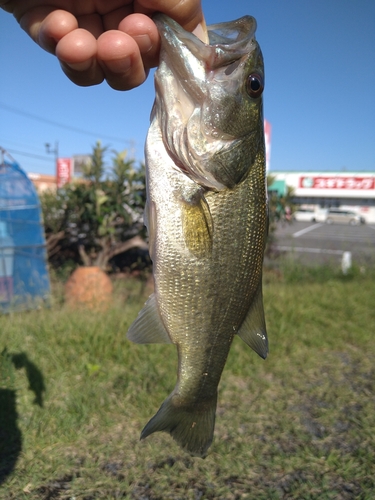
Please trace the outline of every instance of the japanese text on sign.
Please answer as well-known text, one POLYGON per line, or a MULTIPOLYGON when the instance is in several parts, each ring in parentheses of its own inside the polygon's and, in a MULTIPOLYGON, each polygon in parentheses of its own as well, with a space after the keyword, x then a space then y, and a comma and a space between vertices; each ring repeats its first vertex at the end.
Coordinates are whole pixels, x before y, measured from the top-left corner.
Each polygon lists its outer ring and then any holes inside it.
POLYGON ((316 189, 340 189, 363 190, 375 189, 375 177, 309 177, 300 177, 299 188, 316 189))

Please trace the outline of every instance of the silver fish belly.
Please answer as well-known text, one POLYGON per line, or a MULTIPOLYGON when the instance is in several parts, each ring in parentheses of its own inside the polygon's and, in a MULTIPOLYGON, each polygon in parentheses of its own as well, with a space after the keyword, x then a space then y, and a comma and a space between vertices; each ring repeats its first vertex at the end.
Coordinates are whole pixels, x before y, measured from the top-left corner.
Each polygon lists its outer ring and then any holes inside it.
POLYGON ((263 358, 267 357, 268 345, 262 299, 262 267, 268 220, 266 187, 262 100, 264 73, 262 55, 254 36, 256 23, 250 15, 238 20, 208 27, 209 44, 205 44, 163 14, 154 17, 162 39, 161 61, 155 76, 156 98, 146 145, 147 203, 145 214, 156 289, 128 331, 128 339, 138 343, 168 342, 176 344, 178 355, 178 379, 174 390, 142 431, 141 439, 157 431, 167 431, 187 452, 197 456, 205 456, 213 438, 218 386, 234 335, 238 335, 263 358))

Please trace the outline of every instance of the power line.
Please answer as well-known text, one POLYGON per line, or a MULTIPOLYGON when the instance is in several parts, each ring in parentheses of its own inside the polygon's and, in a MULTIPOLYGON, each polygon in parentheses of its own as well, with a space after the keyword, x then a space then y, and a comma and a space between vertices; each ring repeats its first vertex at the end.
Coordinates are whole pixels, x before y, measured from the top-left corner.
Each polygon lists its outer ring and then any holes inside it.
POLYGON ((0 102, 0 108, 12 113, 20 115, 31 119, 51 125, 68 130, 81 134, 93 136, 97 138, 101 138, 109 140, 124 142, 132 142, 132 141, 117 137, 100 134, 93 132, 81 129, 64 124, 42 117, 29 113, 8 105, 0 102))
POLYGON ((33 144, 29 144, 25 142, 22 142, 22 139, 14 140, 1 133, 0 139, 3 144, 8 144, 6 145, 10 148, 20 148, 25 151, 27 151, 30 153, 38 154, 42 154, 41 151, 45 152, 45 143, 42 144, 42 148, 41 145, 37 146, 35 145, 35 141, 33 144))
POLYGON ((52 159, 49 157, 21 151, 13 149, 9 149, 8 147, 7 151, 10 153, 21 155, 36 159, 50 162, 50 164, 52 159))

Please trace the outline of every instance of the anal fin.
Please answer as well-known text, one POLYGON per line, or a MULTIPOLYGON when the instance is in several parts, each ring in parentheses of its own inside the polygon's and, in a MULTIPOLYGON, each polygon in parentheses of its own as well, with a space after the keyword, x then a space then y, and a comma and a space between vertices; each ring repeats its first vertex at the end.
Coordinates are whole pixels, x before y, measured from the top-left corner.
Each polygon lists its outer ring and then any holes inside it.
POLYGON ((155 294, 151 294, 137 317, 128 330, 127 337, 132 342, 140 344, 157 343, 172 343, 159 314, 155 294))
POLYGON ((265 319, 263 304, 262 285, 260 284, 254 298, 246 317, 241 326, 238 332, 238 334, 244 342, 248 345, 260 356, 264 359, 266 359, 268 352, 268 342, 265 319))

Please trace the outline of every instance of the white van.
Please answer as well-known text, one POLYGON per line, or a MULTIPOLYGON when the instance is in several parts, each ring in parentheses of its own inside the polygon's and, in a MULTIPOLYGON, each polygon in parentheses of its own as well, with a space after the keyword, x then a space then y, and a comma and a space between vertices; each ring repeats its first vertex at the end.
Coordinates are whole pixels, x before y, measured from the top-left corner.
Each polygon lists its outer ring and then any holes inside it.
POLYGON ((361 216, 352 211, 346 210, 341 210, 336 208, 332 208, 328 210, 327 215, 325 220, 326 224, 341 223, 353 225, 357 225, 365 223, 365 219, 361 216))

